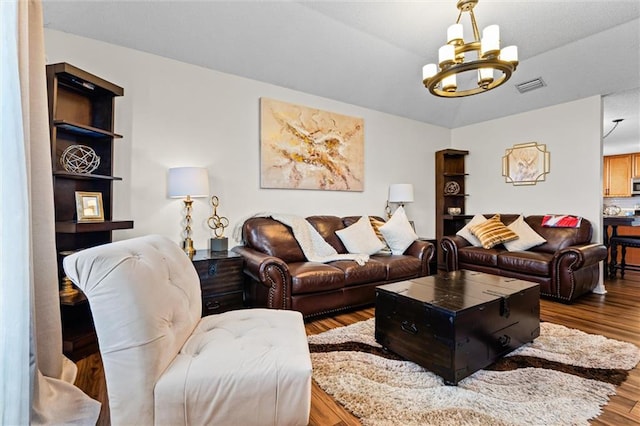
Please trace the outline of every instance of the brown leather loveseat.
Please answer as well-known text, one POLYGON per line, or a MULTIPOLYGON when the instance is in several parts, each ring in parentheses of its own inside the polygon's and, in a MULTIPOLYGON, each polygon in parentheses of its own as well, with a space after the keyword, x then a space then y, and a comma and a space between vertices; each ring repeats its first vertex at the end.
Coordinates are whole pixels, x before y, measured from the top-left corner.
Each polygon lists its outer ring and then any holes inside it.
MULTIPOLYGON (((362 266, 352 260, 340 260, 324 263, 307 261, 300 246, 294 237, 291 228, 269 217, 253 217, 246 220, 242 226, 243 245, 232 249, 244 257, 245 263, 245 302, 248 306, 298 310, 307 318, 375 303, 375 286, 417 277, 429 275, 429 262, 434 252, 434 245, 426 241, 416 240, 407 248, 403 255, 374 255, 362 266)), ((361 216, 354 216, 341 218, 336 216, 313 216, 305 218, 338 253, 348 253, 345 247, 335 232, 356 222, 361 216)))
MULTIPOLYGON (((490 249, 474 246, 461 236, 444 236, 441 241, 447 270, 467 269, 536 282, 540 284, 540 291, 542 296, 568 303, 580 296, 591 291, 597 286, 599 279, 599 263, 607 257, 607 250, 604 245, 592 242, 592 227, 590 222, 583 218, 578 228, 547 227, 542 226, 543 215, 524 217, 525 222, 547 242, 524 251, 509 251, 501 244, 490 249)), ((520 215, 500 215, 501 222, 508 226, 520 215)), ((483 215, 488 219, 494 215, 483 215)))

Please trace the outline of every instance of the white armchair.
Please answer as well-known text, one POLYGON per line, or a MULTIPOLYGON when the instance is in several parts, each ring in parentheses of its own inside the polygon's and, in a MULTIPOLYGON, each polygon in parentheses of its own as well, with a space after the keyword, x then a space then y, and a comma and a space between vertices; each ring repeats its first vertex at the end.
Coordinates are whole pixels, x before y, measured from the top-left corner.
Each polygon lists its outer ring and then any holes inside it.
POLYGON ((190 260, 175 243, 164 237, 153 235, 108 244, 80 251, 63 259, 66 275, 87 295, 93 316, 106 377, 112 425, 190 424, 233 425, 304 425, 308 423, 311 395, 311 364, 302 315, 294 311, 255 309, 238 310, 201 318, 201 296, 198 276, 190 260))

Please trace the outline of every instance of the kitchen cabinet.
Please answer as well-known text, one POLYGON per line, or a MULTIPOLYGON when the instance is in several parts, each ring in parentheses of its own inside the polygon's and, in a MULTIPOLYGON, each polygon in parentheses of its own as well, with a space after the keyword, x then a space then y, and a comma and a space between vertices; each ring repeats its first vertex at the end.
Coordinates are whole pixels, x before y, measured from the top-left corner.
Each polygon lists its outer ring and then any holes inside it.
POLYGON ((632 177, 635 178, 640 178, 640 153, 633 153, 632 156, 632 177))
POLYGON ((634 163, 633 158, 635 154, 625 154, 621 155, 605 156, 603 159, 603 197, 627 197, 631 196, 631 181, 634 163))

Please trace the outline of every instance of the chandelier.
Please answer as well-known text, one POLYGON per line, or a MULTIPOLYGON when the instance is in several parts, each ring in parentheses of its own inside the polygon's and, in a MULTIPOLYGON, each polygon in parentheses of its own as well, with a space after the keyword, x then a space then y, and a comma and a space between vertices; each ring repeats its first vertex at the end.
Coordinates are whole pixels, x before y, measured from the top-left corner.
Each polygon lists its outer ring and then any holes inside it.
POLYGON ((462 97, 485 92, 501 85, 508 80, 518 64, 517 51, 517 46, 510 46, 500 49, 499 25, 490 25, 483 30, 481 39, 473 10, 479 0, 458 0, 457 7, 460 11, 456 23, 447 29, 447 44, 439 48, 439 65, 432 63, 423 67, 423 83, 433 95, 444 97, 462 97), (468 43, 463 42, 463 27, 460 21, 463 12, 469 13, 474 36, 474 40, 468 43), (473 83, 459 90, 456 76, 469 71, 475 71, 477 75, 477 86, 473 83))

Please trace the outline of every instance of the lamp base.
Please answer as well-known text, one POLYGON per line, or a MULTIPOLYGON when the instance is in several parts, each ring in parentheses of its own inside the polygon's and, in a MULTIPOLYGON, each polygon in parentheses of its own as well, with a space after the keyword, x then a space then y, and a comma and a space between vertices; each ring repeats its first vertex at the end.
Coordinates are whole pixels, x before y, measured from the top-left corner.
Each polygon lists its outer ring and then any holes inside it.
POLYGON ((184 251, 189 257, 193 257, 196 251, 193 245, 193 240, 189 237, 188 237, 182 242, 182 247, 184 251))
POLYGON ((60 297, 73 297, 79 294, 79 290, 76 288, 74 286, 70 279, 65 275, 62 280, 62 289, 59 290, 59 293, 60 297))
POLYGON ((211 238, 210 241, 210 251, 215 252, 229 251, 228 250, 228 238, 226 237, 219 237, 217 238, 211 238))

